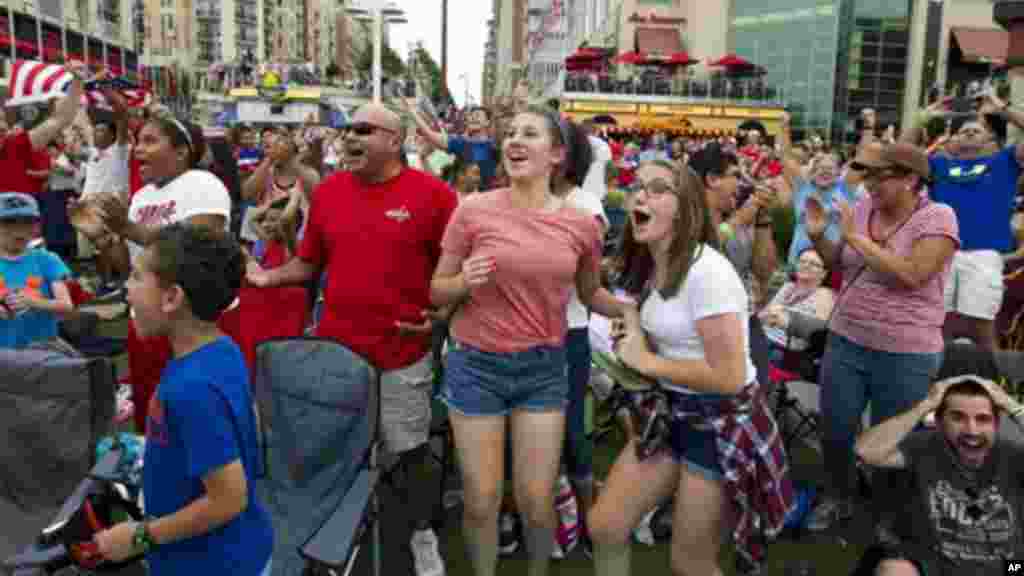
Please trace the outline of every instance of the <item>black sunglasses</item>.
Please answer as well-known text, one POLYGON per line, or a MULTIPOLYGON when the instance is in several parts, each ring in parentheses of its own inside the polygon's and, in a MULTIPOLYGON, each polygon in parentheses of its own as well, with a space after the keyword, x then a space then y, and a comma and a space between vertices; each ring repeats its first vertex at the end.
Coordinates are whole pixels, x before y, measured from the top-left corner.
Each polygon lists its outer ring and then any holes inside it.
POLYGON ((393 134, 397 131, 367 123, 359 123, 357 124, 353 124, 348 127, 348 132, 361 136, 368 136, 377 131, 381 131, 393 134))

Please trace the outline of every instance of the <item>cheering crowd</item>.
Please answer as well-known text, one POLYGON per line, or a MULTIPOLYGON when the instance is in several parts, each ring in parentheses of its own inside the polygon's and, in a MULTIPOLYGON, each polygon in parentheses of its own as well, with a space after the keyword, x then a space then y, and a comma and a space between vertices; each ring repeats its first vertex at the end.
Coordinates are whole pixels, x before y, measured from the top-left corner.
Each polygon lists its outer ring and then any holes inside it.
POLYGON ((525 545, 530 576, 542 576, 578 542, 600 576, 629 574, 633 540, 659 508, 671 517, 671 571, 680 575, 723 574, 719 552, 731 545, 739 574, 762 573, 769 543, 793 518, 796 496, 775 403, 780 382, 774 375, 813 353, 812 338, 793 327, 814 320, 828 333, 820 359, 821 432, 827 480, 824 493, 801 523, 809 531, 826 531, 866 508, 872 516, 877 546, 861 566, 868 575, 1002 574, 1007 559, 1024 557, 1023 492, 1016 480, 1021 448, 998 435, 1000 425, 1024 425, 1024 406, 1004 389, 991 359, 1000 342, 995 321, 1004 300, 1004 271, 1018 256, 1013 220, 1024 147, 1006 142, 1006 124, 1024 128, 1024 113, 991 92, 980 97, 973 113, 949 115, 940 100, 922 111, 906 133, 882 132, 873 111, 864 110, 854 143, 793 142, 787 117, 775 138, 757 129, 711 139, 606 132, 604 126, 568 120, 552 107, 520 103, 462 111, 454 124, 426 117, 413 105, 364 105, 341 130, 315 125, 202 129, 157 107, 134 111, 109 89, 110 112, 80 110, 83 67, 73 64, 71 91, 35 126, 15 126, 0 118, 0 336, 4 347, 61 346, 59 324, 78 304, 84 262, 95 261, 94 295, 122 294, 130 309, 129 375, 136 431, 147 438, 144 473, 147 521, 119 524, 95 537, 100 555, 116 561, 145 550, 151 573, 272 574, 273 526, 252 488, 257 434, 245 355, 218 324, 243 288, 302 286, 307 297, 297 312, 317 336, 336 340, 381 370, 382 434, 388 465, 412 479, 397 486, 418 576, 446 574, 426 494, 432 399, 441 399, 453 431, 463 493, 462 532, 474 575, 494 576, 501 554, 525 545), (612 361, 644 385, 629 387, 622 425, 628 440, 605 477, 595 478, 585 396, 607 376, 592 369, 598 320, 609 319, 612 361), (575 526, 558 514, 563 475, 579 511, 575 526), (861 504, 860 482, 872 486, 871 501, 861 504))

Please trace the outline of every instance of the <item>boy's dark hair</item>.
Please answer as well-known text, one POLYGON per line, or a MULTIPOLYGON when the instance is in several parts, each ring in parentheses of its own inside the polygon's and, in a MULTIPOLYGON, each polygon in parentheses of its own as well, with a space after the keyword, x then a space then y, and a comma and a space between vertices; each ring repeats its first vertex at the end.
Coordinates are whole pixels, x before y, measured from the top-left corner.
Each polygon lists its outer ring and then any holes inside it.
POLYGON ((187 298, 193 315, 202 321, 216 322, 221 314, 236 298, 241 285, 244 272, 244 259, 238 243, 230 236, 219 230, 214 230, 207 227, 179 223, 162 228, 150 247, 152 272, 166 285, 180 285, 187 298))
POLYGON ((941 403, 935 411, 935 415, 936 421, 941 421, 946 411, 948 398, 952 395, 960 395, 987 398, 992 404, 993 414, 997 415, 998 411, 991 396, 984 386, 978 381, 972 379, 968 379, 952 385, 946 389, 944 396, 941 403))
POLYGON ((723 176, 730 167, 738 164, 738 160, 734 153, 723 150, 720 144, 716 142, 711 142, 695 153, 691 155, 688 165, 701 177, 702 183, 706 184, 707 175, 723 176))

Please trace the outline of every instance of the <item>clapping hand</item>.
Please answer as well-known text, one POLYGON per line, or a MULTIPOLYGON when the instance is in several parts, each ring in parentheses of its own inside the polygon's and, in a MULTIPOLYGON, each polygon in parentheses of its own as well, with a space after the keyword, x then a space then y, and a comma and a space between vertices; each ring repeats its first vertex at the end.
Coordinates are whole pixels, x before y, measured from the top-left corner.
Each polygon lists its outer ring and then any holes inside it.
POLYGON ((471 289, 489 283, 493 277, 496 267, 496 262, 494 258, 490 256, 473 256, 464 261, 462 267, 462 273, 465 284, 471 289))
POLYGON ((806 233, 812 240, 823 235, 828 225, 828 215, 825 209, 819 200, 813 197, 809 197, 805 202, 804 213, 804 224, 806 233))
POLYGON ((846 200, 838 200, 837 205, 839 216, 840 229, 843 238, 847 239, 856 233, 856 227, 853 209, 846 200))
POLYGON ((122 235, 129 222, 129 209, 127 203, 117 194, 110 193, 100 195, 96 197, 98 211, 106 228, 117 234, 122 235))
POLYGON ((621 320, 613 322, 612 333, 615 354, 622 364, 638 372, 644 373, 643 367, 650 352, 648 340, 641 324, 639 312, 636 306, 626 306, 623 310, 623 316, 621 320))

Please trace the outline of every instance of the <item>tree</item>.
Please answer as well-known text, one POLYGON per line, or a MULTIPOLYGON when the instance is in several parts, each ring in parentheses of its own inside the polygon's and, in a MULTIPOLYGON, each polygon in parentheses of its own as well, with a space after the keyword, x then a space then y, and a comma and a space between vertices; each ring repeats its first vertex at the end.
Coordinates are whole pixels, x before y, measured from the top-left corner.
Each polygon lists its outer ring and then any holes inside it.
MULTIPOLYGON (((387 44, 382 44, 382 69, 383 75, 389 78, 400 78, 404 76, 406 71, 405 64, 397 53, 387 44)), ((366 43, 359 52, 356 61, 356 71, 368 78, 372 78, 373 52, 372 40, 366 43)), ((373 37, 366 26, 367 30, 364 37, 369 39, 373 37)))
POLYGON ((417 74, 427 76, 430 80, 429 88, 431 100, 435 102, 441 102, 447 99, 447 89, 446 82, 442 75, 440 67, 431 54, 421 44, 413 51, 412 56, 414 62, 410 64, 410 68, 416 70, 417 74))
POLYGON ((333 61, 328 64, 325 70, 325 74, 327 78, 332 79, 340 75, 341 71, 337 64, 333 61))

